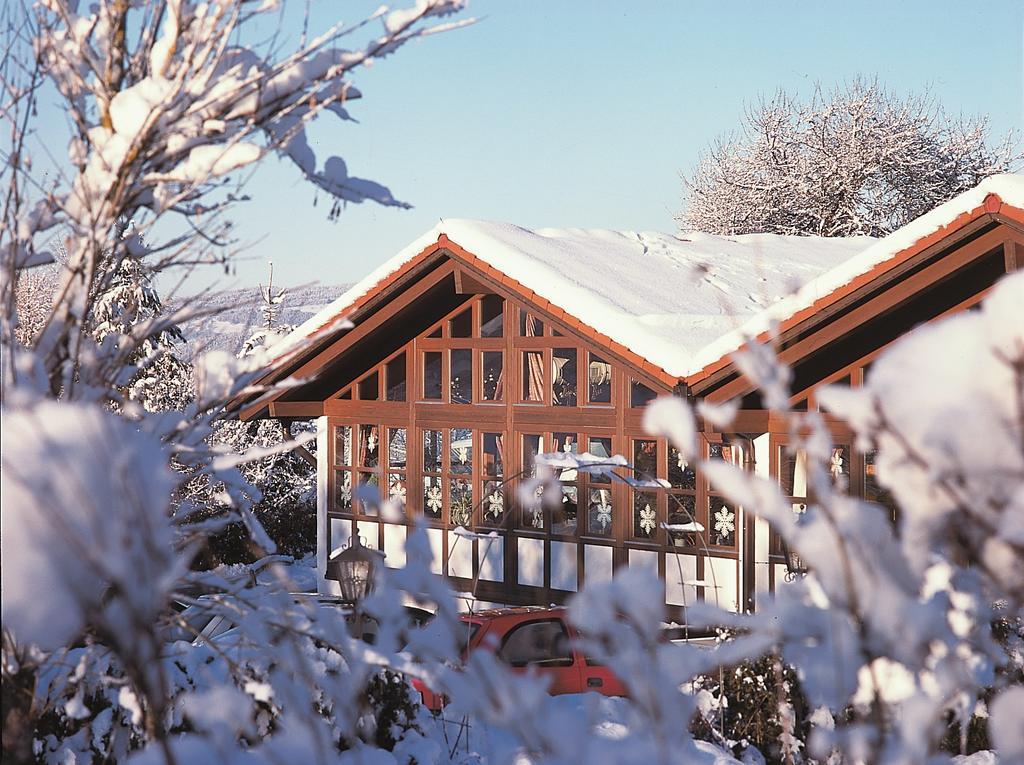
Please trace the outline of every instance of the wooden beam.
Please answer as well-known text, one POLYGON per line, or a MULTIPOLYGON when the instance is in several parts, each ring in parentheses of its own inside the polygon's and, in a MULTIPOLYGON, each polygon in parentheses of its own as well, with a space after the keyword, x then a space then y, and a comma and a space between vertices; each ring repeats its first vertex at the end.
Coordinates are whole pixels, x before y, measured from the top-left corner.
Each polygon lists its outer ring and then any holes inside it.
POLYGON ((269 403, 268 408, 269 416, 275 418, 300 418, 304 419, 322 416, 324 413, 324 403, 321 401, 307 401, 285 402, 276 401, 269 403))
MULTIPOLYGON (((361 322, 293 372, 290 376, 298 379, 311 380, 329 363, 358 341, 377 329, 399 312, 409 306, 425 292, 450 276, 454 271, 454 264, 449 261, 417 282, 414 289, 406 290, 386 306, 369 315, 361 322)), ((256 401, 240 410, 239 417, 244 420, 253 417, 269 404, 288 392, 289 387, 274 392, 256 401)))
POLYGON ((1013 273, 1024 266, 1024 248, 1013 238, 1008 238, 1003 244, 1004 260, 1006 274, 1013 273))
POLYGON ((455 271, 456 294, 470 294, 474 295, 491 294, 495 294, 495 290, 489 285, 478 279, 472 274, 461 268, 457 268, 455 271))

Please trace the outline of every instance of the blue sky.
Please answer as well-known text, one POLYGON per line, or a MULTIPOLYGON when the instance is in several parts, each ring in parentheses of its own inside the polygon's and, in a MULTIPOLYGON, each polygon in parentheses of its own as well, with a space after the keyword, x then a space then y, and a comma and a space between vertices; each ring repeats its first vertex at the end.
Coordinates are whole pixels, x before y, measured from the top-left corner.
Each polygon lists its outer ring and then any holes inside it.
MULTIPOLYGON (((468 13, 481 19, 475 26, 419 41, 354 77, 365 98, 350 105, 359 125, 327 120, 312 132, 320 161, 331 153, 345 157, 351 174, 386 183, 397 198, 413 203, 413 210, 387 209, 370 203, 349 206, 334 224, 326 219, 330 204, 323 198, 313 207, 314 192, 289 165, 271 159, 248 187, 254 199, 235 215, 241 237, 252 242, 232 277, 200 274, 193 285, 248 286, 266 277, 266 261, 275 260, 275 282, 331 284, 356 280, 445 216, 512 221, 523 226, 570 226, 672 231, 681 203, 680 174, 692 168, 702 147, 737 124, 745 105, 779 88, 809 94, 817 80, 827 87, 863 74, 898 92, 918 92, 929 87, 949 111, 988 115, 996 133, 1024 126, 1024 4, 1018 2, 718 2, 563 2, 472 0, 468 13)), ((357 16, 375 3, 320 3, 314 21, 325 24, 340 8, 357 16)))

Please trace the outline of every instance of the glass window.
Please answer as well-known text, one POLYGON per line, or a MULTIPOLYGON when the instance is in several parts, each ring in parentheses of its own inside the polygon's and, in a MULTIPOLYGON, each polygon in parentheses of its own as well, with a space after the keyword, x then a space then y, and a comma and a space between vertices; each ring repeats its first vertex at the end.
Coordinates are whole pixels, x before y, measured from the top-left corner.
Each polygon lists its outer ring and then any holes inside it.
POLYGON ((483 351, 482 356, 482 398, 486 401, 500 401, 503 397, 503 353, 499 351, 483 351))
POLYGON ((572 665, 573 657, 568 634, 560 620, 546 620, 522 624, 514 628, 506 635, 497 654, 498 658, 507 664, 514 667, 536 666, 567 667, 572 665))
POLYGON ((386 364, 385 371, 386 401, 406 401, 406 354, 402 352, 386 364))
POLYGON ((450 353, 451 366, 450 371, 451 403, 469 404, 473 401, 472 370, 472 351, 468 349, 453 349, 450 353))
MULTIPOLYGON (((612 443, 611 438, 605 437, 591 437, 589 440, 588 451, 596 457, 608 459, 612 456, 612 443)), ((591 474, 589 477, 590 483, 599 483, 606 484, 610 482, 609 478, 605 476, 591 474)))
MULTIPOLYGON (((570 535, 576 533, 579 501, 578 472, 575 468, 561 469, 558 476, 561 488, 561 496, 558 506, 552 512, 552 533, 570 535)), ((578 438, 576 433, 553 433, 554 448, 562 452, 578 454, 578 438)))
POLYGON ((347 387, 338 397, 339 399, 344 400, 352 400, 352 389, 347 387))
POLYGON ((633 492, 633 537, 640 539, 653 539, 656 534, 658 525, 657 504, 657 495, 651 492, 633 492))
POLYGON ((438 338, 442 337, 442 327, 443 326, 439 325, 433 329, 430 333, 425 336, 431 338, 438 338))
POLYGON ((463 473, 468 474, 472 472, 473 452, 473 431, 465 428, 452 428, 450 432, 450 469, 452 473, 463 473))
POLYGON ((443 446, 442 441, 442 432, 438 430, 423 430, 423 468, 425 473, 440 473, 442 469, 443 446))
POLYGON ((503 317, 504 299, 497 295, 485 295, 481 301, 481 337, 503 337, 503 317))
POLYGON ((389 473, 388 480, 389 492, 389 497, 392 501, 396 502, 404 509, 407 502, 407 484, 404 473, 389 473))
POLYGON ((358 395, 361 400, 378 400, 379 396, 379 374, 375 371, 361 380, 358 384, 358 395))
POLYGON ((721 497, 711 496, 709 500, 709 522, 711 526, 709 533, 711 544, 722 546, 734 546, 736 539, 736 529, 737 517, 735 512, 721 497))
MULTIPOLYGON (((529 478, 536 474, 535 456, 544 452, 543 436, 534 434, 523 434, 523 457, 522 464, 524 477, 529 478)), ((532 506, 524 507, 522 523, 525 528, 541 529, 545 528, 543 508, 540 501, 541 495, 541 487, 538 487, 536 501, 532 506)))
POLYGON ((522 378, 522 400, 532 402, 542 402, 544 398, 543 351, 527 351, 523 353, 522 378))
POLYGON ((335 432, 335 463, 341 465, 352 465, 352 426, 344 425, 336 427, 335 432))
POLYGON ((374 516, 378 515, 380 479, 377 473, 360 472, 358 477, 359 485, 358 497, 359 499, 359 510, 363 515, 374 516))
POLYGON ((443 513, 444 501, 441 478, 436 476, 424 476, 423 483, 424 492, 423 509, 424 515, 433 519, 441 519, 443 513))
POLYGON ((335 510, 342 512, 351 512, 353 495, 352 488, 352 475, 351 471, 345 470, 335 471, 335 485, 334 489, 335 499, 335 510))
POLYGON ((554 349, 552 357, 552 399, 555 406, 576 406, 577 400, 577 353, 575 347, 566 349, 554 349))
POLYGON ((483 481, 483 495, 482 518, 483 522, 493 525, 500 524, 504 516, 505 502, 502 483, 498 481, 483 481))
POLYGON ((658 469, 658 457, 657 440, 633 440, 633 457, 634 475, 639 480, 656 480, 658 469))
POLYGON ((695 495, 670 493, 667 497, 668 509, 668 518, 667 523, 671 526, 678 527, 669 530, 669 543, 674 546, 689 547, 694 548, 699 546, 700 532, 696 525, 705 526, 697 517, 696 506, 696 499, 695 495))
POLYGON ((870 450, 864 456, 864 499, 882 506, 887 510, 890 520, 895 524, 898 520, 898 509, 895 499, 889 490, 883 487, 878 480, 877 469, 877 450, 870 450))
POLYGON ((630 406, 634 408, 642 407, 654 399, 657 395, 651 388, 633 378, 630 388, 630 406))
POLYGON ((611 536, 613 528, 613 511, 612 492, 610 487, 602 488, 594 486, 595 481, 591 477, 591 487, 589 491, 588 526, 588 532, 593 535, 604 536, 611 536))
POLYGON ((503 476, 503 460, 502 453, 504 440, 502 434, 496 433, 484 433, 482 437, 483 443, 483 462, 481 466, 482 474, 489 477, 497 477, 499 478, 503 476))
POLYGON ((668 480, 673 488, 692 490, 696 490, 696 475, 694 469, 679 451, 674 447, 670 443, 668 457, 668 480))
POLYGON ((440 400, 442 397, 442 352, 427 351, 423 355, 423 370, 424 388, 423 393, 424 399, 431 400, 440 400))
POLYGON ((592 403, 611 403, 611 387, 612 369, 611 364, 595 354, 591 353, 588 356, 588 400, 592 403))
POLYGON ((407 432, 405 428, 388 428, 388 465, 389 469, 399 469, 404 470, 406 466, 407 443, 407 432))
POLYGON ((525 337, 541 337, 544 333, 544 327, 543 323, 537 316, 526 311, 520 308, 519 317, 519 335, 525 337))
POLYGON ((472 482, 468 476, 457 477, 453 476, 449 483, 450 511, 451 524, 461 526, 468 526, 471 522, 473 507, 473 501, 472 482))
POLYGON ((472 313, 469 307, 450 320, 449 327, 450 336, 454 338, 468 338, 472 336, 472 313))
POLYGON ((379 434, 377 425, 359 425, 359 458, 358 465, 365 467, 377 467, 379 463, 379 434))

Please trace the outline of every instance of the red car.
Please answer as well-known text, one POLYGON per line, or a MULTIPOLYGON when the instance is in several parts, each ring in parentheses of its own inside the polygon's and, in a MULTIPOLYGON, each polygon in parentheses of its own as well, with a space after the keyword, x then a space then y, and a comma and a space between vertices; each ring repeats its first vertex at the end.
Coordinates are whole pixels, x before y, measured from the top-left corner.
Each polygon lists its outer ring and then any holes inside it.
MULTIPOLYGON (((489 610, 460 616, 462 622, 466 624, 467 638, 462 652, 463 658, 475 649, 493 650, 497 657, 513 668, 534 672, 550 678, 549 692, 554 695, 592 691, 609 696, 626 696, 624 685, 608 668, 585 656, 579 644, 579 634, 569 622, 565 608, 520 607, 489 610)), ((421 682, 414 680, 413 685, 422 694, 422 704, 432 711, 439 711, 445 704, 445 697, 432 691, 421 682)))

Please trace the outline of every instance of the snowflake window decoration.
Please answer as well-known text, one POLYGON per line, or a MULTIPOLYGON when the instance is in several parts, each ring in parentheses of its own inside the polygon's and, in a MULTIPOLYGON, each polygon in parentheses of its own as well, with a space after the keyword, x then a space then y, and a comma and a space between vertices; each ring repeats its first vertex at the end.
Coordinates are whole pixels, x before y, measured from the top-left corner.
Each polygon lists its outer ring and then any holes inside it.
POLYGON ((368 436, 367 441, 367 449, 370 453, 376 451, 377 441, 377 436, 375 432, 371 431, 368 436))
POLYGON ((404 505, 406 502, 407 494, 407 490, 404 484, 396 480, 390 487, 390 497, 404 505))
POLYGON ((640 512, 639 517, 640 521, 639 525, 646 535, 650 535, 654 530, 656 526, 656 512, 651 508, 650 504, 646 504, 640 512))
POLYGON ((842 449, 833 449, 833 450, 830 462, 829 470, 833 480, 839 480, 844 472, 844 462, 842 449))
POLYGON ((461 464, 466 464, 468 457, 468 448, 464 445, 456 447, 456 455, 459 460, 461 464))
POLYGON ((595 506, 596 513, 595 518, 596 521, 600 526, 602 530, 607 529, 612 519, 612 506, 607 502, 602 500, 600 503, 595 506))
POLYGON ((340 488, 340 498, 342 505, 346 506, 350 506, 352 501, 352 493, 351 486, 347 485, 342 485, 340 488))
POLYGON ((426 497, 426 504, 430 511, 435 514, 439 514, 442 507, 442 492, 440 486, 432 486, 427 490, 426 497))
POLYGON ((687 461, 684 457, 682 452, 677 452, 677 459, 676 459, 678 467, 681 473, 685 473, 687 469, 688 465, 687 461))
POLYGON ((726 506, 724 506, 715 513, 715 528, 719 535, 723 537, 731 536, 735 529, 735 514, 726 506))
POLYGON ((532 516, 531 523, 532 527, 540 529, 543 528, 543 513, 541 507, 537 506, 532 509, 532 516))
POLYGON ((487 514, 497 518, 501 515, 504 509, 503 498, 501 491, 497 489, 487 497, 487 501, 488 505, 487 514))

